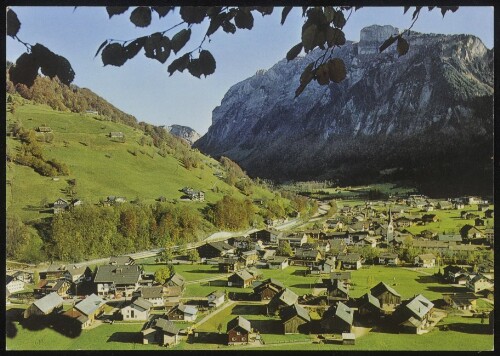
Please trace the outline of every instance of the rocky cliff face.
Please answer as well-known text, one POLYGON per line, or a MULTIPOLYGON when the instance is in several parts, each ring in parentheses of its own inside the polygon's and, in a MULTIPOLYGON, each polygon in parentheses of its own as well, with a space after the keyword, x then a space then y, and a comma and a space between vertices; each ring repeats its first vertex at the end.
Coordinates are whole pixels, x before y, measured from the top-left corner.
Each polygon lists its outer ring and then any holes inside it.
POLYGON ((195 130, 191 128, 186 126, 176 125, 171 125, 173 126, 168 126, 166 129, 172 134, 179 137, 184 139, 191 145, 193 145, 200 137, 200 136, 195 130))
POLYGON ((313 81, 298 98, 293 98, 303 68, 320 55, 318 50, 289 62, 282 60, 267 71, 262 70, 229 89, 219 106, 213 110, 212 125, 207 133, 194 146, 213 156, 225 155, 236 161, 251 175, 279 180, 306 179, 338 179, 349 184, 378 180, 397 179, 411 179, 422 185, 430 185, 429 178, 436 169, 447 169, 448 174, 438 174, 437 178, 450 177, 464 190, 477 185, 488 186, 491 170, 493 114, 493 51, 486 48, 478 38, 468 35, 445 35, 412 33, 409 38, 410 49, 407 55, 399 58, 393 47, 380 55, 377 50, 382 42, 399 30, 390 26, 372 26, 362 29, 359 43, 349 42, 334 53, 343 59, 348 70, 347 78, 341 83, 322 86, 313 81), (459 174, 464 166, 469 165, 472 171, 480 171, 479 178, 469 173, 459 174))

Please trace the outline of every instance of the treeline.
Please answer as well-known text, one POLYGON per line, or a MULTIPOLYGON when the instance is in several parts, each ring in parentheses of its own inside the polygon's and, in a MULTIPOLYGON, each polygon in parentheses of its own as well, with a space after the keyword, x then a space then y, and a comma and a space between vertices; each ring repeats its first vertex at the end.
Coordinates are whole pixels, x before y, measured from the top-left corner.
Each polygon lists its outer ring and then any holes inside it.
POLYGON ((133 116, 125 113, 118 109, 90 90, 85 88, 80 88, 74 85, 68 86, 60 82, 57 77, 53 78, 38 76, 35 81, 33 86, 29 88, 23 84, 14 85, 9 79, 8 67, 13 63, 7 63, 6 91, 10 94, 16 93, 24 98, 39 104, 45 104, 58 111, 69 111, 77 113, 84 113, 87 111, 97 111, 99 115, 107 117, 110 121, 122 123, 134 127, 138 127, 137 119, 133 116))
POLYGON ((13 259, 17 261, 36 263, 40 262, 46 259, 46 255, 43 248, 44 244, 42 240, 35 230, 24 224, 22 220, 17 216, 8 214, 6 218, 6 255, 7 259, 13 259))
POLYGON ((241 200, 230 196, 224 196, 220 201, 208 207, 207 216, 209 221, 213 223, 218 228, 230 230, 238 230, 250 227, 257 223, 256 210, 250 199, 241 200))

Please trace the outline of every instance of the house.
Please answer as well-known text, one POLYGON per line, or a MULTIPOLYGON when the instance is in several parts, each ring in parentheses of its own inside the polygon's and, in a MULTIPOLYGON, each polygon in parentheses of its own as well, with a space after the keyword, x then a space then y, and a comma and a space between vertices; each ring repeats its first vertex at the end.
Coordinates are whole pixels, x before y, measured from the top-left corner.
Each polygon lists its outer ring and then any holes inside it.
POLYGON ((431 268, 435 266, 436 261, 436 257, 432 254, 422 254, 415 257, 415 261, 414 262, 415 266, 423 267, 424 268, 431 268))
POLYGON ((124 136, 123 132, 110 132, 109 135, 110 138, 124 138, 124 136))
POLYGON ((228 345, 231 345, 248 343, 249 339, 249 335, 251 331, 251 325, 249 321, 241 316, 237 316, 237 317, 233 319, 227 323, 227 329, 226 333, 227 335, 228 345))
POLYGON ((237 236, 239 237, 230 238, 228 241, 229 244, 238 249, 246 251, 247 250, 252 249, 255 245, 256 242, 250 237, 248 236, 237 236))
POLYGON ((205 195, 204 191, 193 190, 187 193, 187 194, 190 200, 195 201, 204 201, 205 197, 205 195))
POLYGON ((400 261, 398 255, 399 254, 387 252, 382 252, 384 253, 380 253, 379 257, 377 259, 378 264, 388 265, 395 266, 399 265, 400 261))
POLYGON ((321 260, 322 256, 321 252, 316 249, 304 248, 296 248, 295 254, 291 262, 293 265, 308 266, 312 265, 321 260))
POLYGON ((95 294, 91 294, 72 308, 65 312, 63 315, 74 319, 81 324, 81 328, 84 329, 90 326, 104 311, 105 301, 101 298, 95 294))
POLYGON ((378 318, 381 314, 381 307, 379 299, 378 299, 370 293, 366 293, 361 297, 357 299, 357 313, 360 317, 369 318, 378 318))
POLYGON ((269 269, 280 269, 282 270, 289 266, 289 258, 285 256, 275 256, 267 260, 267 264, 269 269))
POLYGON ((452 265, 447 265, 449 266, 444 267, 443 272, 444 278, 449 282, 455 284, 464 284, 464 286, 466 282, 466 278, 461 278, 468 275, 467 271, 461 267, 452 265))
POLYGON ((492 209, 488 209, 484 211, 484 217, 488 219, 494 218, 494 210, 492 209))
POLYGON ((462 241, 462 236, 457 234, 440 234, 437 236, 437 240, 443 242, 450 242, 461 243, 462 241))
POLYGON ((413 225, 413 220, 405 216, 403 216, 394 220, 394 223, 396 227, 408 227, 412 225, 413 225))
POLYGON ((292 248, 300 247, 301 246, 307 242, 307 235, 303 233, 298 233, 300 234, 296 234, 285 236, 277 237, 278 247, 286 241, 288 241, 288 242, 292 248))
POLYGON ((489 209, 489 204, 485 203, 481 203, 479 204, 478 205, 478 211, 485 211, 489 209))
POLYGON ((148 301, 141 297, 135 297, 130 304, 121 309, 120 313, 125 321, 135 320, 140 321, 145 321, 149 319, 151 309, 153 305, 152 303, 148 301))
POLYGON ((323 282, 326 286, 327 290, 327 297, 328 301, 332 301, 334 302, 341 301, 349 301, 349 293, 348 286, 342 282, 338 280, 325 279, 323 282))
POLYGON ((263 249, 258 251, 260 258, 263 261, 267 261, 272 258, 276 255, 276 250, 272 249, 263 249))
POLYGON ((439 220, 436 214, 424 214, 422 217, 422 222, 424 223, 428 223, 435 222, 439 221, 439 220))
POLYGON ((115 196, 109 196, 103 201, 103 205, 106 206, 111 206, 124 203, 128 201, 127 200, 125 197, 115 196))
POLYGON ((437 237, 437 232, 430 230, 427 229, 420 232, 419 236, 426 239, 430 239, 435 237, 436 235, 437 237))
POLYGON ((110 256, 109 264, 112 265, 133 265, 135 264, 135 260, 132 257, 128 256, 112 256, 111 258, 110 256))
POLYGON ((167 279, 163 286, 163 292, 167 303, 168 301, 173 302, 178 301, 178 299, 184 290, 185 282, 184 278, 178 273, 174 273, 171 277, 167 279))
POLYGON ((196 320, 197 316, 198 310, 196 306, 190 305, 178 304, 169 310, 166 314, 168 320, 181 320, 190 322, 194 322, 196 320))
POLYGON ((123 296, 131 296, 133 292, 139 288, 139 283, 142 273, 141 267, 137 265, 104 265, 102 266, 98 266, 97 272, 94 279, 94 282, 97 286, 98 295, 107 296, 105 295, 113 294, 118 297, 123 296))
POLYGON ((484 236, 482 231, 473 226, 466 224, 461 228, 460 233, 464 240, 465 239, 470 239, 468 240, 483 238, 484 236))
POLYGON ((354 333, 342 333, 341 336, 343 345, 355 345, 355 341, 356 337, 354 333))
POLYGON ((279 281, 275 279, 270 278, 266 280, 261 282, 257 282, 253 289, 253 293, 258 300, 269 300, 273 298, 277 294, 284 290, 285 286, 279 281))
POLYGON ((59 264, 50 264, 47 269, 46 271, 40 271, 39 274, 41 280, 44 279, 48 279, 53 280, 66 277, 66 273, 67 269, 65 265, 59 264))
POLYGON ((453 208, 457 210, 464 209, 465 205, 461 202, 456 202, 453 204, 453 208))
POLYGON ((219 261, 218 266, 219 272, 224 273, 234 272, 239 270, 243 268, 245 266, 243 262, 236 258, 221 258, 219 261))
POLYGON ((175 326, 173 322, 163 317, 154 316, 150 321, 146 323, 141 332, 143 344, 158 344, 162 346, 171 346, 177 344, 179 341, 179 329, 175 326))
POLYGON ((427 328, 434 304, 420 294, 404 302, 398 306, 392 315, 393 324, 399 326, 401 332, 420 334, 427 328))
MULTIPOLYGON (((332 240, 328 240, 330 244, 330 254, 336 255, 340 253, 346 253, 347 251, 347 245, 344 239, 330 239, 332 240)), ((345 236, 348 236, 348 234, 344 233, 345 236)))
POLYGON ((274 314, 278 312, 282 307, 290 306, 298 302, 298 295, 289 289, 286 288, 281 291, 272 297, 267 305, 267 314, 274 314))
POLYGON ((138 291, 138 296, 151 303, 153 307, 161 307, 165 305, 165 302, 163 294, 163 286, 159 285, 161 286, 149 286, 141 287, 138 291))
POLYGON ((277 230, 271 229, 263 229, 265 230, 260 230, 252 233, 249 235, 252 240, 256 241, 260 240, 264 242, 265 243, 275 243, 277 242, 277 238, 283 236, 283 233, 277 230))
POLYGON ((473 310, 476 306, 477 297, 472 293, 452 293, 450 294, 443 294, 443 299, 451 308, 459 310, 473 310))
POLYGON ((466 285, 467 289, 471 290, 472 292, 477 293, 481 291, 486 289, 490 289, 494 288, 494 281, 491 279, 487 277, 482 274, 476 274, 478 275, 472 276, 467 280, 466 285))
POLYGON ((332 306, 325 312, 321 321, 321 324, 324 330, 329 333, 350 333, 352 329, 354 317, 354 310, 350 308, 346 305, 340 301, 335 305, 337 306, 332 306))
POLYGON ((228 277, 228 286, 239 287, 245 288, 249 287, 256 278, 256 276, 252 274, 246 269, 243 270, 239 271, 238 271, 228 277))
POLYGON ((360 254, 352 253, 348 253, 346 254, 338 254, 336 259, 341 262, 341 268, 345 270, 358 270, 362 265, 362 259, 360 254))
POLYGON ((309 274, 329 274, 333 271, 335 270, 335 266, 336 258, 334 257, 330 257, 323 261, 313 265, 309 266, 308 271, 309 274))
POLYGON ((350 284, 351 280, 351 272, 349 271, 343 271, 341 272, 331 272, 330 275, 330 283, 333 283, 334 280, 337 280, 342 282, 345 284, 350 284))
POLYGON ((251 266, 255 264, 258 260, 258 252, 255 250, 251 250, 247 251, 241 252, 240 256, 240 260, 243 262, 244 266, 251 266))
POLYGON ((225 293, 220 290, 218 290, 209 294, 207 297, 208 306, 212 308, 216 308, 223 304, 225 299, 225 293))
POLYGON ((223 241, 217 242, 210 242, 198 247, 197 250, 200 257, 206 259, 222 257, 235 253, 235 248, 223 241))
POLYGON ((279 314, 281 321, 282 326, 283 334, 289 334, 306 333, 306 328, 311 319, 310 318, 308 311, 298 304, 294 304, 280 309, 279 314))
POLYGON ((388 285, 384 282, 380 282, 380 283, 370 289, 370 294, 379 300, 380 308, 384 310, 392 310, 401 303, 401 295, 388 285))
POLYGON ((25 282, 23 280, 19 279, 13 275, 6 275, 6 288, 9 292, 10 293, 15 293, 23 290, 25 286, 25 282))
POLYGON ((31 304, 24 312, 24 318, 28 318, 32 316, 43 316, 48 315, 52 313, 56 313, 62 310, 63 306, 63 300, 55 291, 49 294, 31 304))
POLYGON ((452 209, 453 206, 451 202, 449 201, 439 201, 436 206, 439 209, 443 210, 447 210, 452 209))
POLYGON ((79 267, 75 265, 74 265, 67 267, 64 276, 70 282, 75 284, 79 284, 85 281, 91 281, 92 277, 92 272, 90 268, 90 267, 84 265, 84 266, 79 267))
POLYGON ((487 228, 483 230, 484 236, 489 244, 492 246, 494 245, 494 229, 492 228, 487 228))
POLYGON ((71 285, 65 278, 59 278, 61 279, 53 280, 41 279, 38 283, 33 290, 34 294, 38 297, 47 295, 55 292, 62 297, 67 296, 68 291, 71 285))
POLYGON ((53 213, 56 214, 64 211, 68 209, 70 205, 71 204, 67 201, 61 198, 58 198, 53 204, 53 213))

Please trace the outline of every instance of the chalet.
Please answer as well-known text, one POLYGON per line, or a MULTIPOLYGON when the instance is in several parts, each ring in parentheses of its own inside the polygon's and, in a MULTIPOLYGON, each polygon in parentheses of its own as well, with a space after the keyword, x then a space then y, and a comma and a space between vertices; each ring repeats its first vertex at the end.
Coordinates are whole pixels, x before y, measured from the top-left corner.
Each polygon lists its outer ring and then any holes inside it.
POLYGON ((167 279, 163 285, 163 289, 164 297, 166 297, 166 302, 168 301, 173 302, 177 300, 180 296, 184 290, 185 282, 184 278, 178 273, 174 273, 171 277, 167 279))
POLYGON ((94 280, 94 282, 97 286, 98 295, 103 295, 105 296, 112 293, 116 296, 131 296, 133 292, 139 288, 139 282, 142 272, 141 266, 135 265, 128 265, 122 266, 104 265, 98 267, 94 280))
POLYGON ((109 135, 110 138, 124 138, 124 136, 123 132, 110 132, 109 135))
POLYGON ((422 230, 418 236, 423 237, 421 238, 429 239, 433 238, 437 236, 437 232, 431 230, 425 229, 427 230, 422 230))
POLYGON ((357 270, 361 268, 362 264, 362 259, 361 255, 354 253, 348 253, 346 254, 341 254, 337 255, 336 259, 341 262, 341 268, 345 270, 357 270))
POLYGON ((377 258, 378 264, 388 265, 392 266, 396 266, 399 265, 400 261, 398 255, 399 254, 387 252, 382 252, 384 253, 380 253, 379 257, 377 258))
POLYGON ((52 313, 57 313, 62 310, 63 306, 63 300, 57 293, 53 292, 49 294, 31 304, 24 312, 24 318, 28 318, 32 316, 41 316, 48 315, 52 313))
POLYGON ((225 299, 225 293, 220 290, 218 290, 209 294, 207 297, 208 306, 211 308, 216 308, 223 304, 225 299))
POLYGON ((450 242, 461 243, 462 241, 462 236, 458 234, 440 234, 437 236, 437 240, 443 242, 450 242))
POLYGON ((273 298, 277 294, 284 290, 285 286, 279 281, 275 279, 271 278, 264 281, 258 283, 254 286, 253 291, 254 296, 259 300, 269 300, 273 298))
POLYGON ((456 202, 453 204, 453 208, 457 210, 463 209, 466 206, 461 202, 456 202))
POLYGON ((267 260, 267 264, 269 269, 284 269, 289 266, 289 258, 285 256, 274 256, 274 257, 267 260))
POLYGON ((13 275, 6 275, 6 288, 9 292, 10 293, 15 293, 23 290, 25 286, 25 282, 22 280, 13 275))
POLYGON ((11 274, 12 277, 17 280, 21 281, 25 283, 33 283, 33 278, 34 272, 25 270, 19 271, 19 270, 12 273, 11 274))
POLYGON ((255 250, 251 250, 247 251, 241 252, 240 256, 240 260, 242 261, 244 266, 251 266, 255 264, 258 260, 258 252, 255 250))
POLYGON ((488 289, 492 289, 494 286, 494 281, 491 279, 487 277, 482 274, 478 274, 476 275, 471 275, 469 279, 467 280, 466 285, 467 289, 471 290, 472 292, 477 293, 483 290, 488 289))
POLYGON ((229 277, 228 278, 228 286, 247 288, 248 287, 252 284, 252 282, 256 280, 256 276, 248 271, 249 270, 245 269, 240 271, 236 272, 229 277))
POLYGON ((135 297, 128 305, 121 309, 121 313, 123 320, 128 321, 130 320, 145 321, 149 319, 151 309, 153 306, 153 304, 141 297, 135 297))
POLYGON ((436 208, 443 210, 447 210, 452 209, 453 206, 451 202, 449 201, 439 201, 436 206, 438 207, 436 208))
POLYGON ((35 296, 37 297, 44 296, 50 294, 54 292, 60 296, 63 297, 67 296, 68 291, 71 285, 65 278, 59 278, 61 279, 53 280, 41 279, 38 283, 33 290, 35 296))
POLYGON ((430 223, 439 221, 438 217, 434 214, 424 214, 422 217, 422 222, 425 223, 430 223))
POLYGON ((191 191, 187 194, 190 200, 195 201, 204 201, 205 197, 205 195, 204 191, 192 190, 194 191, 191 191))
POLYGON ((423 208, 423 209, 425 212, 429 212, 434 211, 434 205, 430 204, 426 204, 423 208))
POLYGON ((190 305, 179 304, 170 309, 166 314, 168 320, 181 320, 190 322, 194 322, 196 320, 197 316, 198 310, 196 306, 190 305))
POLYGON ((67 201, 61 198, 58 198, 53 204, 53 213, 56 214, 64 211, 68 209, 70 205, 71 204, 67 201))
POLYGON ((73 265, 68 267, 67 266, 64 276, 67 280, 75 284, 79 284, 85 281, 91 281, 92 277, 92 273, 91 269, 87 266, 83 266, 79 267, 75 265, 73 265))
POLYGON ((236 258, 221 258, 219 261, 218 266, 219 272, 224 273, 234 272, 244 268, 244 263, 238 259, 236 258))
POLYGON ((163 286, 151 286, 147 287, 142 287, 138 290, 137 294, 142 298, 152 304, 153 307, 161 307, 165 305, 165 302, 163 294, 163 286))
POLYGON ((277 242, 277 238, 283 236, 283 233, 279 231, 271 229, 272 230, 266 229, 262 230, 260 230, 252 233, 249 235, 251 239, 255 241, 259 240, 263 241, 265 243, 275 243, 277 242))
POLYGON ((212 258, 223 257, 234 254, 236 248, 222 241, 217 242, 210 242, 198 247, 197 250, 200 257, 207 259, 212 258))
POLYGON ((97 318, 104 312, 104 308, 105 304, 104 300, 95 294, 91 294, 72 308, 65 312, 64 315, 77 320, 81 324, 81 328, 84 329, 92 325, 96 318, 97 318))
POLYGON ((282 307, 290 306, 298 302, 298 295, 289 289, 286 288, 281 291, 272 297, 266 307, 267 309, 267 314, 274 314, 278 312, 282 307))
POLYGON ((360 317, 371 318, 378 318, 381 314, 381 310, 380 301, 370 293, 366 293, 361 297, 357 299, 357 313, 360 317))
POLYGON ((354 310, 350 308, 346 305, 340 301, 335 305, 337 306, 332 306, 325 312, 321 321, 321 324, 324 330, 329 333, 336 333, 340 334, 345 333, 350 333, 352 330, 354 315, 354 310))
POLYGON ((126 265, 126 266, 135 264, 135 260, 132 257, 128 256, 111 256, 108 264, 116 266, 117 265, 126 265))
POLYGON ((46 271, 40 271, 39 273, 40 279, 48 279, 53 280, 61 278, 65 278, 66 273, 67 269, 65 265, 55 264, 50 264, 47 269, 46 271))
POLYGON ((464 219, 471 220, 478 218, 479 218, 479 215, 471 212, 466 212, 465 217, 464 215, 464 219))
POLYGON ((346 242, 342 239, 331 239, 333 240, 328 240, 330 244, 330 254, 332 254, 336 255, 340 253, 346 253, 347 251, 347 246, 346 242))
POLYGON ((422 333, 429 325, 429 319, 431 315, 434 304, 420 294, 413 298, 403 302, 402 304, 398 306, 392 315, 392 319, 394 324, 399 326, 401 332, 404 332, 418 334, 422 333))
POLYGON ((456 284, 465 284, 466 282, 466 278, 461 277, 465 277, 469 274, 468 273, 464 268, 458 266, 450 265, 445 267, 444 266, 443 272, 445 280, 451 283, 456 284))
POLYGON ((347 285, 342 282, 335 280, 325 279, 323 281, 327 288, 327 297, 328 301, 334 301, 332 302, 343 301, 349 301, 349 291, 347 285))
POLYGON ((351 243, 352 244, 356 244, 363 240, 370 235, 368 231, 352 231, 347 233, 350 235, 351 243))
POLYGON ((296 235, 291 235, 279 237, 277 238, 278 246, 282 245, 285 241, 289 241, 288 242, 292 248, 295 247, 299 247, 306 243, 307 241, 307 236, 304 234, 300 234, 300 233, 296 235))
POLYGON ((249 339, 249 335, 251 331, 251 325, 249 321, 241 316, 237 316, 237 317, 233 319, 227 323, 227 329, 226 333, 228 342, 228 345, 231 345, 248 343, 249 339))
POLYGON ((158 344, 162 346, 173 346, 179 342, 179 329, 175 326, 173 322, 163 317, 154 316, 150 321, 146 323, 141 332, 143 344, 158 344))
POLYGON ((426 268, 431 268, 435 266, 436 261, 436 257, 432 254, 422 254, 415 257, 415 261, 414 262, 415 266, 426 268))
POLYGON ((394 220, 394 223, 396 227, 409 227, 409 226, 413 225, 413 220, 407 217, 403 216, 394 220))
POLYGON ((309 274, 329 274, 335 270, 335 266, 336 258, 334 257, 330 257, 325 260, 313 265, 309 266, 308 271, 309 274))
POLYGON ((322 259, 322 255, 321 252, 316 249, 297 248, 294 256, 292 259, 292 264, 296 265, 305 266, 309 266, 314 264, 322 259))
POLYGON ((451 308, 459 310, 470 310, 476 307, 477 298, 474 293, 452 293, 450 294, 443 294, 443 299, 451 308))
POLYGON ((330 240, 330 247, 332 251, 334 248, 335 241, 342 241, 345 246, 351 245, 353 243, 352 239, 352 235, 351 235, 347 232, 331 232, 333 233, 328 233, 325 238, 329 240, 330 240))
POLYGON ((370 289, 370 294, 379 300, 380 308, 384 310, 392 310, 401 303, 401 295, 388 285, 384 282, 380 282, 380 283, 370 289))
POLYGON ((345 271, 341 272, 331 272, 330 275, 330 279, 331 283, 336 280, 340 281, 346 284, 350 284, 351 280, 351 272, 349 271, 345 271))
POLYGON ((308 311, 299 305, 294 303, 293 305, 281 308, 279 315, 281 320, 282 328, 284 334, 291 334, 304 333, 306 332, 306 328, 311 320, 308 311))

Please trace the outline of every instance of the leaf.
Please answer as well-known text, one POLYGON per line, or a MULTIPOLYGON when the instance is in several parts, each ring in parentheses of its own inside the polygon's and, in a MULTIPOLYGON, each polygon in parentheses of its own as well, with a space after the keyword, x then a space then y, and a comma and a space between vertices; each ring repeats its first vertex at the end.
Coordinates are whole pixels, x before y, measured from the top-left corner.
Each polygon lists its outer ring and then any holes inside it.
POLYGON ((379 51, 380 53, 382 52, 395 42, 397 40, 398 36, 392 36, 392 35, 379 47, 379 51))
POLYGON ((152 10, 153 10, 158 13, 159 17, 160 18, 165 17, 168 13, 174 9, 174 6, 152 6, 152 10))
POLYGON ((108 65, 118 66, 122 66, 127 60, 127 54, 124 47, 117 43, 111 43, 106 46, 102 51, 101 56, 104 66, 108 65))
POLYGON ((326 40, 329 48, 335 45, 340 46, 344 45, 346 43, 345 34, 340 29, 336 28, 328 27, 327 31, 326 32, 326 40))
POLYGON ((406 13, 410 8, 410 6, 404 6, 404 14, 406 14, 406 13))
POLYGON ((422 8, 422 6, 416 6, 416 8, 412 16, 412 20, 415 19, 415 18, 420 12, 422 8))
POLYGON ((56 74, 59 79, 63 84, 68 85, 74 80, 75 74, 74 70, 72 68, 70 62, 64 57, 59 55, 55 55, 57 56, 57 72, 56 74))
POLYGON ((432 11, 435 7, 436 6, 428 6, 428 11, 432 11))
POLYGON ((321 85, 325 85, 329 83, 330 79, 329 74, 329 69, 326 63, 321 65, 320 65, 316 71, 315 77, 317 82, 321 85))
POLYGON ((200 61, 199 59, 192 59, 189 63, 187 67, 188 70, 190 74, 198 78, 200 78, 203 73, 201 68, 200 61))
POLYGON ((140 37, 125 46, 125 48, 127 55, 127 59, 131 59, 136 56, 143 47, 144 47, 147 40, 147 37, 140 37))
POLYGON ((181 17, 186 23, 191 24, 198 24, 202 22, 207 14, 208 7, 204 6, 181 6, 180 9, 180 13, 181 17))
POLYGON ((119 15, 125 13, 128 9, 130 7, 126 6, 107 6, 106 9, 110 19, 113 15, 119 15))
POLYGON ((314 48, 316 31, 317 31, 317 27, 314 23, 305 28, 303 26, 302 31, 302 43, 304 47, 304 49, 306 53, 313 49, 314 48))
POLYGON ((219 28, 223 23, 227 16, 227 14, 225 13, 220 13, 211 19, 209 27, 206 33, 206 36, 210 36, 218 30, 219 28))
POLYGON ((227 33, 232 33, 233 35, 236 31, 236 26, 232 23, 226 19, 223 23, 222 25, 223 31, 227 33))
POLYGON ((144 6, 140 6, 133 10, 133 11, 130 16, 130 20, 135 26, 144 28, 150 25, 152 20, 152 16, 150 7, 144 6))
POLYGON ((288 15, 292 9, 294 7, 290 6, 285 6, 282 11, 281 21, 281 25, 283 25, 285 22, 288 15))
POLYGON ((332 59, 327 62, 327 66, 329 75, 329 78, 332 82, 339 83, 345 79, 347 74, 347 72, 344 61, 342 59, 338 58, 333 58, 335 59, 332 59))
POLYGON ((327 22, 329 23, 333 21, 335 15, 335 11, 332 6, 325 6, 324 8, 324 12, 326 19, 327 22))
POLYGON ((172 49, 176 55, 180 49, 182 49, 189 40, 191 35, 191 29, 183 29, 173 36, 171 41, 172 49))
POLYGON ((7 35, 14 38, 20 30, 21 24, 15 12, 9 8, 7 12, 6 20, 7 26, 7 35))
POLYGON ((33 85, 38 73, 39 66, 32 53, 23 53, 16 61, 15 65, 14 65, 9 68, 9 76, 10 80, 15 84, 23 84, 29 87, 33 85))
POLYGON ((207 15, 212 19, 220 13, 222 9, 222 6, 212 6, 207 9, 207 15))
POLYGON ((409 49, 409 45, 408 43, 403 37, 399 36, 398 38, 397 45, 397 51, 399 55, 399 57, 406 54, 407 53, 409 49))
POLYGON ((318 30, 317 32, 316 30, 315 38, 314 42, 316 46, 320 47, 321 49, 325 49, 324 45, 326 41, 326 36, 325 32, 318 30))
POLYGON ((200 53, 199 57, 199 61, 202 73, 206 76, 214 73, 216 68, 216 62, 214 58, 210 52, 206 50, 202 50, 200 53))
POLYGON ((274 9, 274 7, 272 6, 260 6, 256 7, 256 10, 262 14, 262 16, 269 15, 271 15, 274 9))
POLYGON ((95 58, 100 52, 104 47, 104 46, 108 44, 109 41, 107 40, 105 40, 99 47, 94 57, 95 58))
POLYGON ((162 34, 158 32, 151 35, 146 38, 144 46, 145 52, 146 57, 150 58, 155 59, 162 63, 165 63, 169 56, 172 48, 171 40, 167 37, 162 35, 162 34))
POLYGON ((332 23, 333 21, 334 26, 338 28, 342 28, 345 26, 346 22, 346 20, 342 11, 336 11, 332 23))
POLYGON ((442 16, 444 17, 447 11, 457 12, 455 11, 457 11, 459 7, 457 6, 442 6, 441 9, 442 16))
POLYGON ((300 83, 308 83, 313 79, 314 75, 313 66, 314 66, 314 62, 311 62, 305 67, 302 74, 301 75, 300 79, 300 83))
POLYGON ((189 53, 187 53, 182 56, 176 59, 169 65, 167 69, 171 77, 175 71, 183 72, 187 67, 189 63, 189 53))
POLYGON ((241 29, 249 29, 249 30, 253 28, 254 19, 252 14, 243 10, 239 9, 235 17, 235 26, 241 29))
POLYGON ((294 59, 299 55, 303 48, 303 46, 301 42, 290 49, 286 55, 286 59, 289 61, 294 59))

